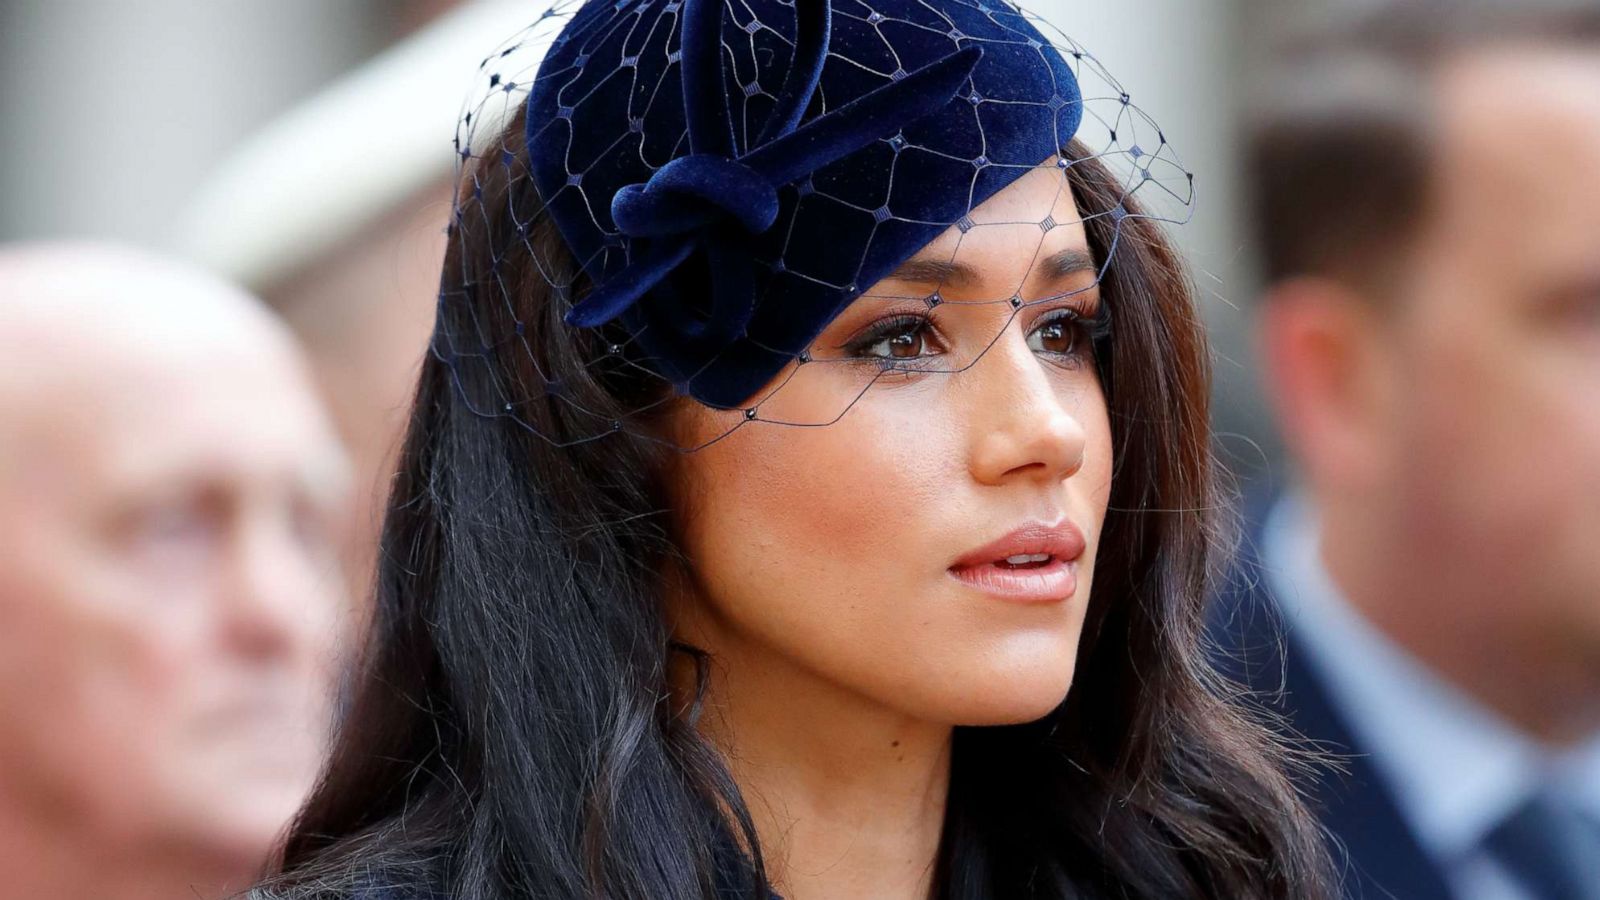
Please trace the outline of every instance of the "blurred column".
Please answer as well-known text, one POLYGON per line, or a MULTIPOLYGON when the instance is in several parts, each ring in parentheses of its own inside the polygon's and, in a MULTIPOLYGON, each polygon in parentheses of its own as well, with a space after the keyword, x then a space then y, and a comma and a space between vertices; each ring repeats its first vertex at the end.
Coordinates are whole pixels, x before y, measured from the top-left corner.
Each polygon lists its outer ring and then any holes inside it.
POLYGON ((263 120, 378 47, 390 36, 370 29, 371 0, 8 0, 0 6, 0 192, 0 240, 53 235, 94 235, 165 245, 178 206, 226 150, 263 120))

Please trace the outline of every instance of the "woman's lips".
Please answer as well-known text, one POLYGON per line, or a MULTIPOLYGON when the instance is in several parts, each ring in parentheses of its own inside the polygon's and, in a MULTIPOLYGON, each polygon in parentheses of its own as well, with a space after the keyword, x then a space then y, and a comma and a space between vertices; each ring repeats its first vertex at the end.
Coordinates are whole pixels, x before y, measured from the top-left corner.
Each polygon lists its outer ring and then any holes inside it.
POLYGON ((1076 592, 1076 562, 1051 558, 1050 562, 1031 568, 1007 568, 993 563, 964 567, 953 567, 948 571, 957 580, 1000 599, 1022 603, 1049 603, 1067 600, 1076 592))
POLYGON ((988 544, 966 554, 949 567, 949 574, 961 582, 1002 600, 1023 603, 1048 603, 1062 601, 1074 595, 1077 587, 1077 560, 1086 551, 1086 542, 1079 530, 1067 520, 1052 524, 1029 523, 988 544))

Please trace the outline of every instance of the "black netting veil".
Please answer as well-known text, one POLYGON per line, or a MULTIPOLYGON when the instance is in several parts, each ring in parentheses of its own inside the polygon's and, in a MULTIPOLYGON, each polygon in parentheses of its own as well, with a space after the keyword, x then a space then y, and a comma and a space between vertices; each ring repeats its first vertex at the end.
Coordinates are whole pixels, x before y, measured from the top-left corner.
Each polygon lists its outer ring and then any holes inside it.
MULTIPOLYGON (((848 55, 833 41, 806 105, 808 119, 839 108, 834 70, 844 79, 866 71, 890 85, 908 76, 896 51, 924 39, 982 48, 987 64, 1030 64, 1029 53, 1069 67, 1077 90, 1014 96, 967 81, 950 100, 975 127, 960 142, 921 140, 917 121, 865 142, 846 159, 776 186, 782 210, 769 230, 740 235, 733 251, 664 254, 656 243, 624 233, 600 211, 616 208, 615 190, 595 191, 596 168, 619 152, 648 174, 692 154, 682 114, 658 105, 682 104, 683 0, 621 0, 596 13, 594 0, 534 3, 536 21, 481 60, 456 130, 457 188, 431 352, 448 366, 465 403, 474 413, 524 428, 555 444, 580 443, 627 431, 688 451, 755 423, 813 428, 837 422, 883 381, 960 376, 1025 316, 1029 343, 1043 355, 1082 352, 1115 328, 1116 310, 1106 303, 1083 305, 1116 260, 1115 246, 1129 217, 1186 222, 1193 204, 1193 179, 1158 126, 1092 55, 1047 20, 997 0, 897 0, 878 9, 856 0, 831 0, 832 29, 851 29, 848 55), (672 285, 718 283, 718 266, 749 265, 759 259, 760 316, 779 324, 764 334, 750 327, 724 349, 694 336, 726 311, 722 299, 672 285), (594 325, 573 325, 573 310, 598 291, 596 274, 605 270, 614 290, 619 268, 652 256, 670 260, 675 274, 626 313, 594 325), (606 68, 585 94, 556 93, 555 115, 528 122, 535 80, 560 76, 541 67, 565 41, 582 40, 575 59, 606 68), (1055 129, 1069 103, 1075 134, 1047 134, 1055 154, 1027 161, 1005 158, 1005 144, 984 130, 1037 121, 1055 129), (617 134, 541 143, 540 135, 584 114, 584 104, 605 104, 622 124, 617 134), (909 234, 934 235, 890 277, 871 278, 873 242, 909 234), (1118 202, 1084 208, 1070 185, 1087 164, 1115 179, 1118 202), (662 411, 684 401, 701 403, 718 425, 687 437, 663 425, 662 411), (807 302, 829 304, 821 329, 784 326, 785 306, 807 302), (1100 258, 1087 258, 1072 235, 1098 219, 1114 236, 1100 258), (572 209, 594 210, 591 247, 570 238, 572 209), (944 190, 926 203, 927 183, 964 185, 998 175, 999 190, 944 190), (964 32, 950 12, 956 7, 995 25, 977 37, 964 32), (963 339, 936 346, 928 336, 945 320, 961 322, 963 339), (761 383, 747 394, 725 373, 758 366, 761 383), (562 159, 529 162, 530 147, 562 146, 562 159), (1032 263, 999 271, 984 266, 1000 258, 1032 263), (553 207, 569 210, 566 235, 550 215, 553 207), (620 48, 618 59, 585 52, 591 46, 620 48), (833 189, 840 171, 853 181, 849 192, 833 189), (552 164, 565 168, 566 179, 550 178, 552 164)), ((736 154, 757 146, 786 89, 784 60, 796 47, 796 0, 692 0, 721 10, 718 45, 736 154)))

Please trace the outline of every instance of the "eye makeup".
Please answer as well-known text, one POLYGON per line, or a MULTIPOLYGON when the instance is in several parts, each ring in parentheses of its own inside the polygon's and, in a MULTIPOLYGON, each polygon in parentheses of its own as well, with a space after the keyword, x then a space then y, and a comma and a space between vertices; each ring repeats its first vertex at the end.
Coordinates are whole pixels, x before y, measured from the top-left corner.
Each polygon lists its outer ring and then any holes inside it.
MULTIPOLYGON (((884 315, 858 330, 837 348, 845 358, 891 371, 925 371, 932 368, 932 361, 949 353, 952 345, 950 315, 944 315, 942 324, 939 310, 924 309, 916 312, 886 310, 884 315)), ((1075 368, 1093 360, 1096 348, 1110 335, 1109 311, 1094 295, 1080 292, 1071 296, 1077 305, 1058 305, 1033 315, 1027 325, 1027 344, 1038 354, 1063 367, 1075 368)), ((1023 309, 1047 304, 1051 301, 1037 301, 1023 309)))

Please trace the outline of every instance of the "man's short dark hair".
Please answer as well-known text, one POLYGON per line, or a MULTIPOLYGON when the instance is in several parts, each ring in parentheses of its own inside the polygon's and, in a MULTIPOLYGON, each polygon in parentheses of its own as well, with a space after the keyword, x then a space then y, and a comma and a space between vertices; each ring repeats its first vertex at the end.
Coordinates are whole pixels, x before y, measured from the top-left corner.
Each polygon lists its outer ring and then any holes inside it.
POLYGON ((1330 277, 1365 286, 1382 283, 1427 214, 1432 185, 1434 111, 1429 78, 1443 61, 1476 48, 1514 43, 1600 43, 1600 0, 1393 0, 1342 21, 1325 21, 1283 43, 1263 74, 1246 119, 1248 149, 1244 173, 1266 276, 1272 281, 1303 275, 1330 277))

